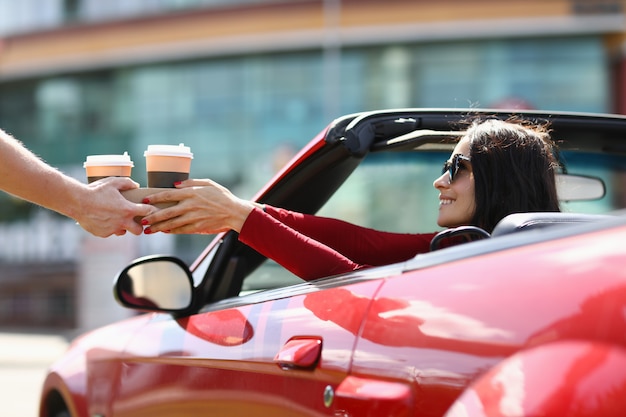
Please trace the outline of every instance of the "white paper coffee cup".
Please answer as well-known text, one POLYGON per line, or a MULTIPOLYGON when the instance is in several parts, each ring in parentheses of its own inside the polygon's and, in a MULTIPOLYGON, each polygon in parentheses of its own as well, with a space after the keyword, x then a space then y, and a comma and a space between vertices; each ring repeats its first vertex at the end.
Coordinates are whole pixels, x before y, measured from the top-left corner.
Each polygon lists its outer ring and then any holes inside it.
POLYGON ((146 168, 149 188, 174 188, 174 183, 188 179, 193 155, 189 148, 182 143, 178 145, 149 145, 147 149, 144 153, 146 160, 146 168))
POLYGON ((88 155, 83 165, 86 171, 88 183, 107 177, 130 177, 132 169, 134 165, 130 157, 126 151, 124 154, 118 155, 88 155))

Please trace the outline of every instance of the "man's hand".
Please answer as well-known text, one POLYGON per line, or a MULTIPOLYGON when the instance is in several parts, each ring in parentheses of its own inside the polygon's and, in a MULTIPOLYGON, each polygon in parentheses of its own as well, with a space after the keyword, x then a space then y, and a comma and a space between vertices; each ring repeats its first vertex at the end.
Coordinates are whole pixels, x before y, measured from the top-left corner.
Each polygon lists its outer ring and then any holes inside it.
POLYGON ((140 235, 144 228, 135 220, 149 215, 157 210, 154 206, 143 204, 134 204, 123 197, 120 191, 137 188, 138 184, 129 178, 123 177, 109 177, 94 182, 86 186, 85 193, 80 202, 80 210, 75 217, 80 226, 90 233, 100 237, 106 237, 112 235, 123 235, 128 231, 136 235, 140 235))

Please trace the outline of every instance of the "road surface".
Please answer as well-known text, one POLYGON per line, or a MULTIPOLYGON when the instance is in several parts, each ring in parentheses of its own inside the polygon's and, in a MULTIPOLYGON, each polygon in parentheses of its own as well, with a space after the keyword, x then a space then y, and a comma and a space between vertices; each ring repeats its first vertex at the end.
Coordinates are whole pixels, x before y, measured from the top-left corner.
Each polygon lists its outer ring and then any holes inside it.
POLYGON ((67 339, 60 335, 4 332, 0 331, 0 416, 5 417, 36 417, 38 413, 40 391, 48 366, 63 354, 68 344, 67 339))

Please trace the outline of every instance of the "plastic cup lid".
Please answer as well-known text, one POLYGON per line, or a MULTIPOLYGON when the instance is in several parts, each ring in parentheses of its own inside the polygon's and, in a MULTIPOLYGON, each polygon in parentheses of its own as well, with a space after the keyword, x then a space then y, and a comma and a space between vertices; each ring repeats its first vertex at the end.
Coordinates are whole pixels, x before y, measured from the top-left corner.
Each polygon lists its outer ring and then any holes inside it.
POLYGON ((151 156, 167 156, 184 157, 193 159, 193 152, 192 154, 189 147, 185 146, 182 142, 178 145, 149 145, 147 149, 144 153, 144 157, 151 156))
POLYGON ((121 155, 91 155, 87 156, 83 166, 85 167, 96 166, 128 166, 133 167, 134 165, 127 152, 123 152, 125 153, 121 155))

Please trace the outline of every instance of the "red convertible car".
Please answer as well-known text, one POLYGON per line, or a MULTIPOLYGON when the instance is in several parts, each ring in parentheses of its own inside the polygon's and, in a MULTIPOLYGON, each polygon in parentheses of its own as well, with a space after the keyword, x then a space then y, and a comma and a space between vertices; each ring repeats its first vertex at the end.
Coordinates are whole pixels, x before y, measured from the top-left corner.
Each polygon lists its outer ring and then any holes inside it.
MULTIPOLYGON (((506 218, 490 233, 470 242, 436 250, 403 262, 305 282, 237 240, 235 231, 210 237, 205 250, 190 266, 172 256, 153 256, 137 260, 118 274, 113 292, 122 305, 147 313, 81 335, 49 370, 41 396, 40 417, 205 416, 366 416, 469 417, 490 416, 626 416, 626 215, 626 117, 592 114, 517 112, 516 117, 550 122, 554 139, 558 142, 563 169, 557 177, 563 213, 520 213, 506 218)), ((506 119, 511 113, 482 110, 402 109, 353 114, 335 120, 294 157, 255 197, 257 201, 306 213, 318 213, 381 229, 410 232, 435 231, 438 199, 432 184, 468 117, 477 114, 506 119)))

